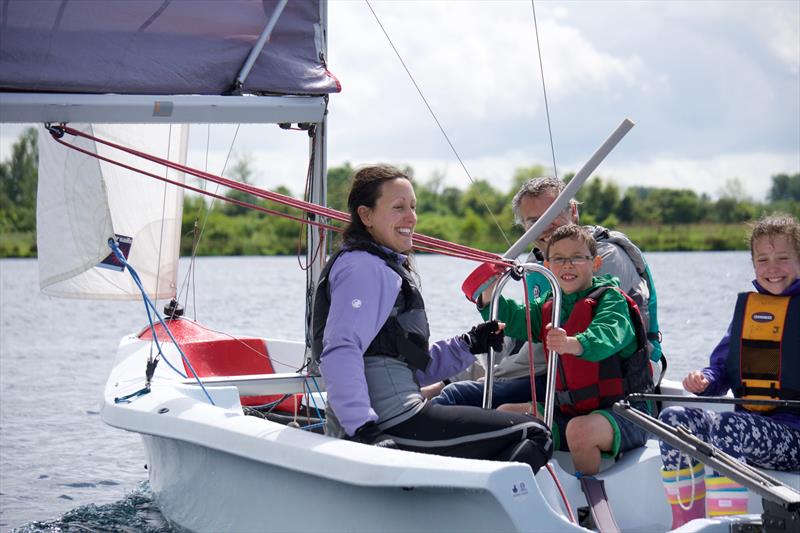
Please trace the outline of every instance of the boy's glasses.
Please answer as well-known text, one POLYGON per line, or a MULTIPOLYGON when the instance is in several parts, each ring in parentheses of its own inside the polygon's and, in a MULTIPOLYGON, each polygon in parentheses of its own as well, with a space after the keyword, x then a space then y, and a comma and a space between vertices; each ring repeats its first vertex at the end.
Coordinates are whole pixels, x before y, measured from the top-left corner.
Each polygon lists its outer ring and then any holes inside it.
POLYGON ((558 256, 550 257, 548 260, 551 264, 562 267, 569 263, 574 266, 578 266, 586 264, 589 261, 594 257, 586 255, 575 255, 577 256, 567 257, 558 256))

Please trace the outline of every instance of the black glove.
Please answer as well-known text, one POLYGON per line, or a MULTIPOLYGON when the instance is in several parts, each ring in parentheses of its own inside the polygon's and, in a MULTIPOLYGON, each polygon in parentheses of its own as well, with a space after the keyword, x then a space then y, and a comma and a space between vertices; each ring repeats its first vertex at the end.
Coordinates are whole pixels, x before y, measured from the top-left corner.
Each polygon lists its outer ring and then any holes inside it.
POLYGON ((471 354, 480 354, 488 352, 490 346, 496 351, 500 351, 503 349, 504 333, 500 327, 500 323, 495 320, 476 325, 467 333, 460 336, 468 346, 471 354))
POLYGON ((393 449, 398 449, 398 447, 394 440, 389 436, 381 432, 376 423, 372 421, 370 421, 361 426, 357 429, 352 437, 347 437, 345 439, 365 444, 372 445, 384 448, 393 449))

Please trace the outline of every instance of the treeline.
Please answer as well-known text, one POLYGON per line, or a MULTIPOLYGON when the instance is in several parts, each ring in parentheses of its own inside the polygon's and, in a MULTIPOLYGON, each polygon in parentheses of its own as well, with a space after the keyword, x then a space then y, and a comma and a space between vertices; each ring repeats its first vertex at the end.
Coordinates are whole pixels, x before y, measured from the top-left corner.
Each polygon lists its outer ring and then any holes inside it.
POLYGON ((36 200, 38 153, 38 136, 35 128, 27 128, 12 146, 9 159, 0 162, 0 257, 36 257, 35 235, 36 219, 36 200))
MULTIPOLYGON (((767 203, 755 202, 747 197, 740 179, 729 180, 717 200, 691 190, 648 187, 630 187, 624 190, 611 180, 594 177, 581 188, 577 195, 581 223, 600 224, 627 232, 644 250, 725 250, 746 248, 744 222, 756 219, 765 212, 784 211, 800 217, 800 174, 773 176, 767 203)), ((487 250, 503 251, 522 234, 522 228, 513 224, 511 200, 523 183, 529 179, 545 175, 545 169, 539 165, 517 169, 507 192, 498 190, 485 180, 477 180, 464 190, 443 186, 443 176, 437 175, 423 183, 415 183, 419 215, 418 232, 487 250), (505 239, 494 220, 496 219, 505 234, 505 239)), ((345 210, 348 178, 354 170, 348 165, 329 170, 329 200, 337 209, 345 210)), ((569 182, 575 174, 568 174, 564 181, 569 182)), ((413 176, 413 170, 407 167, 406 172, 413 176)))
MULTIPOLYGON (((779 174, 772 176, 767 202, 755 202, 747 197, 740 180, 729 180, 717 199, 686 189, 643 187, 621 188, 611 180, 593 177, 579 192, 581 223, 598 223, 625 231, 645 250, 712 250, 741 249, 745 247, 743 222, 755 219, 764 212, 783 211, 800 216, 800 174, 779 174)), ((534 165, 517 170, 507 191, 498 190, 485 180, 477 180, 464 189, 444 185, 444 175, 436 174, 425 181, 416 178, 412 168, 403 169, 414 179, 418 205, 418 232, 486 250, 503 251, 523 233, 513 222, 510 200, 525 180, 545 174, 543 166, 534 165)), ((212 203, 200 196, 185 195, 182 252, 188 255, 196 245, 198 255, 290 255, 305 250, 305 230, 297 222, 218 200, 212 203)), ((0 256, 35 257, 35 204, 38 151, 36 131, 32 128, 25 131, 13 146, 10 158, 0 164, 0 256)), ((347 164, 328 169, 328 204, 334 208, 346 212, 346 197, 353 168, 347 164)), ((254 182, 252 162, 245 156, 237 159, 227 176, 241 182, 254 182)), ((297 214, 293 209, 256 199, 237 191, 229 191, 226 196, 281 212, 297 214)), ((280 186, 276 191, 289 195, 289 189, 280 186)))

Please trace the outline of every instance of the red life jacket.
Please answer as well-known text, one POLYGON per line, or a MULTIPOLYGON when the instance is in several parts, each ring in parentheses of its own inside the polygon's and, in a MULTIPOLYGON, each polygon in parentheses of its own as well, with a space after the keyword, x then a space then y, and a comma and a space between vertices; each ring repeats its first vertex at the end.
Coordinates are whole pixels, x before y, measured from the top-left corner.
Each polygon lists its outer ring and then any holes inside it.
MULTIPOLYGON (((607 290, 615 290, 624 296, 628 304, 629 312, 636 335, 637 351, 625 360, 618 353, 595 363, 572 354, 561 354, 558 358, 558 369, 555 398, 557 404, 563 413, 572 416, 587 414, 597 409, 606 408, 631 393, 647 393, 653 390, 652 372, 646 346, 647 340, 645 327, 636 303, 627 294, 615 287, 605 286, 596 288, 584 298, 577 301, 567 321, 560 326, 571 337, 586 330, 593 320, 595 307, 607 290)), ((545 354, 549 354, 546 342, 546 325, 552 321, 552 299, 543 304, 541 338, 543 339, 545 354)))

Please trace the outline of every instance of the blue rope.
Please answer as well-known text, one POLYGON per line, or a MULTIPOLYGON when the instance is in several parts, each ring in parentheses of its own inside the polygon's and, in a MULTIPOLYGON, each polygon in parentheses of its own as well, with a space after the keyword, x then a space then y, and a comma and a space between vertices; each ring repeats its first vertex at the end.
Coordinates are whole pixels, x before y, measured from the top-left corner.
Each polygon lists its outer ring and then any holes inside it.
MULTIPOLYGON (((155 306, 147 295, 140 278, 138 274, 127 261, 116 243, 113 239, 109 239, 109 244, 116 257, 128 268, 130 274, 143 296, 143 301, 147 315, 152 336, 158 351, 158 355, 162 357, 166 364, 182 377, 187 378, 179 369, 172 365, 163 352, 156 333, 153 320, 151 313, 151 308, 173 341, 175 341, 167 327, 161 319, 155 306)), ((181 348, 178 346, 179 352, 181 348)))
POLYGON ((127 267, 134 281, 142 294, 150 324, 153 339, 156 344, 159 353, 167 364, 177 373, 184 378, 188 377, 171 364, 163 353, 156 334, 150 311, 151 308, 156 317, 178 350, 182 359, 194 375, 196 381, 203 391, 208 400, 212 405, 216 405, 180 346, 163 320, 155 305, 147 294, 139 277, 135 270, 127 261, 116 242, 110 238, 108 244, 117 258, 123 265, 127 267))
MULTIPOLYGON (((320 411, 315 398, 314 397, 312 392, 309 396, 313 404, 318 418, 323 420, 323 417, 320 411)), ((319 385, 317 381, 314 376, 310 376, 311 379, 318 394, 322 395, 319 385)))
POLYGON ((122 403, 131 403, 132 399, 142 396, 150 392, 150 389, 147 385, 146 387, 127 395, 120 397, 115 397, 113 401, 117 404, 122 403))

